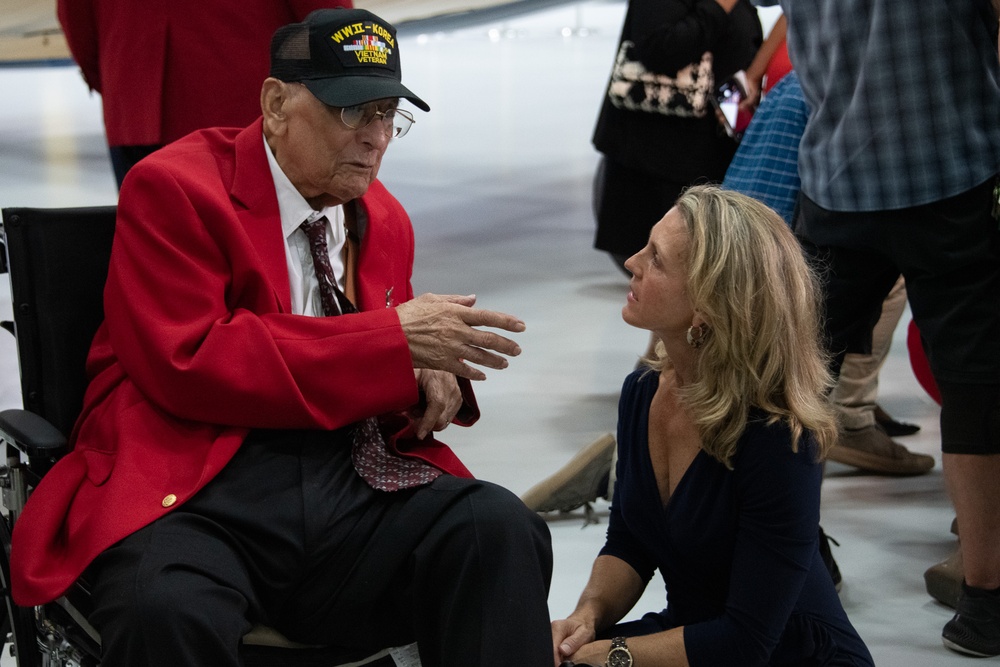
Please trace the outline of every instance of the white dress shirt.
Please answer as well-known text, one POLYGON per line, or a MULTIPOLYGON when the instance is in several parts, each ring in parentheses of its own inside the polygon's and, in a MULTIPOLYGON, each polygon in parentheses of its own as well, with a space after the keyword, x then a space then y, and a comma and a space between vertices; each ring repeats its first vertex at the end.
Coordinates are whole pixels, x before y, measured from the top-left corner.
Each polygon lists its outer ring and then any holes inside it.
POLYGON ((346 241, 345 221, 343 207, 339 205, 317 211, 312 208, 292 184, 281 169, 265 141, 266 154, 276 191, 284 240, 284 246, 290 286, 292 313, 310 316, 324 316, 319 289, 319 284, 315 274, 308 238, 299 226, 304 222, 326 215, 327 221, 326 230, 328 250, 337 285, 341 290, 345 289, 345 269, 342 250, 346 241))

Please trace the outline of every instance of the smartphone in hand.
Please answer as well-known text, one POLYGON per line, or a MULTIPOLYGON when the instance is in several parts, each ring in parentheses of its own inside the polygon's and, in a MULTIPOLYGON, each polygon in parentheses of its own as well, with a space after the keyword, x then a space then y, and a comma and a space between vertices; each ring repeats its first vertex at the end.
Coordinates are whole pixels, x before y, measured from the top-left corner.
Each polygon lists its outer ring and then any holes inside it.
POLYGON ((746 73, 741 70, 727 80, 717 88, 713 101, 715 106, 720 112, 725 130, 730 137, 737 141, 741 139, 752 117, 752 111, 748 109, 741 109, 740 105, 747 96, 746 73))

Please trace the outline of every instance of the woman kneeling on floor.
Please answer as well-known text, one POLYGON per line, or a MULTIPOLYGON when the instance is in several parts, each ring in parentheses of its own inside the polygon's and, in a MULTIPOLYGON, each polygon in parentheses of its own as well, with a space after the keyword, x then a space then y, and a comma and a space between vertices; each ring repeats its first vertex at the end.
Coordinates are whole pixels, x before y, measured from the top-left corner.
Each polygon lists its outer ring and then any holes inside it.
POLYGON ((552 624, 555 663, 620 667, 812 665, 872 666, 871 655, 848 619, 818 549, 821 460, 836 438, 836 423, 825 396, 830 380, 820 342, 817 283, 788 227, 776 213, 754 199, 710 186, 688 189, 651 232, 648 244, 625 264, 633 275, 622 315, 627 324, 654 332, 660 339, 655 355, 625 380, 619 407, 617 475, 606 542, 573 614, 552 624), (615 625, 633 608, 657 568, 666 584, 667 609, 615 625))

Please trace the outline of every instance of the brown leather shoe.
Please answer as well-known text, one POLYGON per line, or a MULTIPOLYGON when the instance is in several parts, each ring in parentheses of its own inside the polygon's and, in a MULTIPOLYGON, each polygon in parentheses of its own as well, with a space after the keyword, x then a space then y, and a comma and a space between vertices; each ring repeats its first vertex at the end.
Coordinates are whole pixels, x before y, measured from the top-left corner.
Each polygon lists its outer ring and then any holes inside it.
POLYGON ((854 430, 842 429, 837 443, 828 454, 828 460, 852 466, 873 473, 902 476, 923 474, 931 470, 935 464, 935 460, 932 456, 911 452, 902 445, 893 441, 878 424, 866 428, 854 430))
POLYGON ((954 552, 943 561, 929 568, 924 574, 926 589, 929 595, 941 603, 951 608, 956 608, 962 591, 962 583, 964 578, 963 569, 963 558, 960 541, 954 552))
POLYGON ((616 445, 615 437, 609 433, 602 436, 581 450, 565 465, 557 471, 531 488, 521 496, 522 501, 533 511, 540 512, 560 511, 567 512, 595 501, 599 498, 609 499, 613 488, 610 476, 616 445))

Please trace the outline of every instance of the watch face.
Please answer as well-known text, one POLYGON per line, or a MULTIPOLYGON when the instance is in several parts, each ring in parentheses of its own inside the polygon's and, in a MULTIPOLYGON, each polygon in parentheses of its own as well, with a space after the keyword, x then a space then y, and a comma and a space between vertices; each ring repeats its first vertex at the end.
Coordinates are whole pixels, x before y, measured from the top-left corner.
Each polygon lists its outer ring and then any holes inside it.
POLYGON ((607 667, 632 667, 633 663, 631 655, 626 648, 616 647, 617 648, 612 648, 608 655, 607 662, 607 667))

